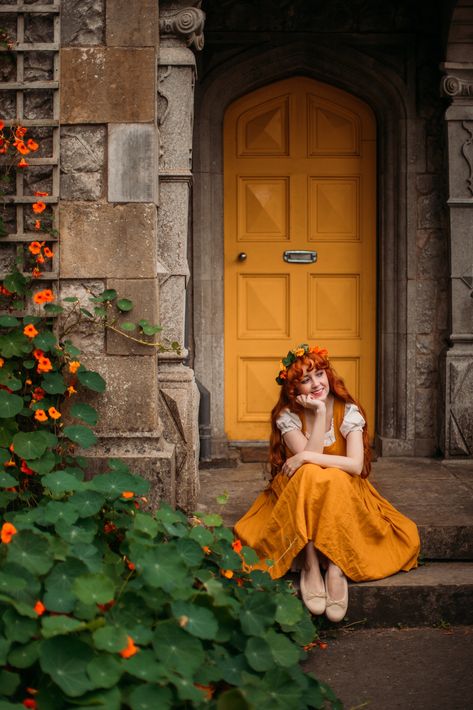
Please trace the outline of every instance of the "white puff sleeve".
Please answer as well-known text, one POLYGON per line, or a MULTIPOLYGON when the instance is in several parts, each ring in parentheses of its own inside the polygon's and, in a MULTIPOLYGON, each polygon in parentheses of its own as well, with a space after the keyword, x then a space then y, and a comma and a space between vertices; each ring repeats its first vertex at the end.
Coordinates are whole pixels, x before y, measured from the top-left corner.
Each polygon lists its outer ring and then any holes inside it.
POLYGON ((284 410, 275 422, 282 435, 284 435, 292 431, 297 429, 302 430, 302 424, 301 420, 298 415, 288 410, 284 410))
POLYGON ((340 431, 345 439, 349 433, 353 431, 362 431, 365 425, 365 421, 358 408, 356 405, 349 403, 345 405, 345 412, 343 420, 340 426, 340 431))

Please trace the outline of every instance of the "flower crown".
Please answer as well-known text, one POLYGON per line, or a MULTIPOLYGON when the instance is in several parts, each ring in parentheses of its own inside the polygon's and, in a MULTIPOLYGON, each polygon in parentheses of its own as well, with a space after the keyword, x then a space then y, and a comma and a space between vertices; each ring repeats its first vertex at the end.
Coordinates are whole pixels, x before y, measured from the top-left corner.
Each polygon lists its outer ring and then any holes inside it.
POLYGON ((309 347, 309 345, 304 343, 289 351, 286 356, 280 362, 280 370, 278 375, 276 378, 276 382, 281 386, 287 378, 287 371, 297 359, 305 356, 310 353, 318 355, 324 358, 328 358, 328 353, 327 349, 317 346, 309 347))

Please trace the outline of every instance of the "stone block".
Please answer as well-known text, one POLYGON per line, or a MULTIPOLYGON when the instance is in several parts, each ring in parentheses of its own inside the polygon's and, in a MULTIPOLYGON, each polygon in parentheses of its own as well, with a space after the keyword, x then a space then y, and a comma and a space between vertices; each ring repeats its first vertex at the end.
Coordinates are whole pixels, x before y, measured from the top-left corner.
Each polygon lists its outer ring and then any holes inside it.
POLYGON ((105 0, 62 0, 61 5, 61 44, 66 47, 75 46, 87 46, 103 44, 104 36, 105 8, 104 10, 105 0))
POLYGON ((61 202, 60 217, 61 247, 60 262, 61 277, 66 278, 154 278, 156 271, 156 206, 147 204, 112 205, 103 203, 69 202, 61 202))
POLYGON ((186 181, 178 182, 174 181, 166 182, 163 178, 160 183, 160 206, 158 216, 159 257, 166 270, 166 274, 182 275, 189 276, 189 270, 187 259, 187 237, 189 214, 189 186, 186 181))
POLYGON ((115 0, 107 3, 106 22, 106 44, 110 46, 133 47, 155 47, 157 43, 157 25, 158 5, 156 0, 115 0))
POLYGON ((157 147, 158 135, 154 124, 111 124, 109 128, 108 155, 108 202, 150 202, 157 201, 157 147))
POLYGON ((153 122, 155 118, 155 51, 150 48, 114 48, 93 47, 61 49, 61 123, 66 124, 86 123, 153 122))
MULTIPOLYGON (((90 298, 98 294, 105 289, 105 283, 102 281, 94 281, 90 280, 78 282, 74 281, 61 280, 59 288, 60 300, 69 297, 75 297, 79 299, 78 305, 64 303, 62 305, 67 309, 65 314, 61 318, 63 326, 67 327, 74 322, 74 313, 77 306, 90 310, 93 306, 90 301, 90 298)), ((105 334, 103 328, 96 329, 85 321, 72 330, 69 337, 73 344, 81 350, 84 354, 97 355, 103 355, 105 352, 105 334)))
POLYGON ((448 259, 448 237, 447 233, 440 230, 419 230, 417 236, 418 240, 417 261, 417 274, 418 278, 440 278, 447 275, 448 259))
POLYGON ((106 137, 106 126, 68 126, 61 129, 61 198, 68 200, 97 200, 104 196, 104 168, 106 137))
MULTIPOLYGON (((158 285, 156 279, 135 280, 131 279, 107 279, 107 288, 116 290, 120 298, 127 298, 133 302, 134 306, 132 311, 119 317, 119 323, 125 321, 137 322, 142 319, 146 319, 152 324, 158 324, 158 285)), ((131 340, 108 329, 107 336, 107 353, 115 355, 124 355, 128 354, 147 355, 153 354, 157 350, 152 347, 135 343, 131 340)), ((151 337, 139 334, 137 330, 129 335, 146 341, 153 342, 159 338, 159 334, 151 337)))
POLYGON ((108 435, 114 435, 138 432, 143 434, 155 431, 158 427, 157 404, 158 399, 157 378, 157 358, 153 356, 109 356, 105 357, 90 357, 84 358, 84 363, 88 369, 99 372, 105 380, 107 384, 106 392, 102 394, 91 393, 86 400, 99 411, 100 418, 96 430, 97 434, 108 435))

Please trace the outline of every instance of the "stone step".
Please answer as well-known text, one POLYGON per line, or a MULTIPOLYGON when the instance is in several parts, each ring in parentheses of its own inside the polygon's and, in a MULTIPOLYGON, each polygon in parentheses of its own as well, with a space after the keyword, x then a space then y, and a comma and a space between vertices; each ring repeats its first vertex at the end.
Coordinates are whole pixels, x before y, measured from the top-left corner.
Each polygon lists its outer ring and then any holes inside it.
POLYGON ((473 563, 465 562, 431 562, 423 565, 407 573, 402 572, 382 580, 362 583, 351 583, 349 587, 349 607, 345 623, 369 627, 387 627, 400 626, 404 627, 467 624, 473 624, 473 563))

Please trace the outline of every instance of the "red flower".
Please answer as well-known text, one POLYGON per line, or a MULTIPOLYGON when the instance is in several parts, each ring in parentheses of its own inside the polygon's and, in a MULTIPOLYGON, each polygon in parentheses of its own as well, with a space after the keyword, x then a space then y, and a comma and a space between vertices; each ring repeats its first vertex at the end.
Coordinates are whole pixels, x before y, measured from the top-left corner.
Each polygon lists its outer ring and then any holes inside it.
POLYGON ((139 651, 139 648, 135 645, 131 636, 128 636, 128 643, 126 647, 119 652, 122 657, 125 658, 129 658, 134 655, 139 651))
POLYGON ((32 698, 26 698, 22 703, 25 707, 31 710, 36 710, 37 706, 37 705, 36 701, 32 698))
POLYGON ((38 150, 39 146, 37 142, 36 143, 32 138, 28 139, 27 144, 26 144, 29 149, 30 150, 34 152, 34 151, 38 150))
POLYGON ((38 201, 34 203, 33 202, 32 208, 35 213, 35 214, 39 214, 43 212, 46 208, 46 204, 42 201, 38 201))
POLYGON ((17 166, 18 167, 23 168, 28 166, 28 165, 27 161, 23 158, 22 157, 17 166))
POLYGON ((232 543, 232 547, 233 549, 236 553, 240 553, 242 548, 242 544, 240 540, 238 539, 232 543))
POLYGON ((28 467, 28 466, 24 460, 23 459, 21 465, 20 470, 21 472, 26 474, 27 475, 34 475, 35 473, 32 469, 28 467))
POLYGON ((0 533, 0 538, 2 543, 9 544, 12 538, 17 532, 17 531, 13 524, 6 522, 2 526, 0 533))
POLYGON ((35 603, 34 610, 40 617, 46 610, 46 608, 43 603, 39 600, 35 603))

